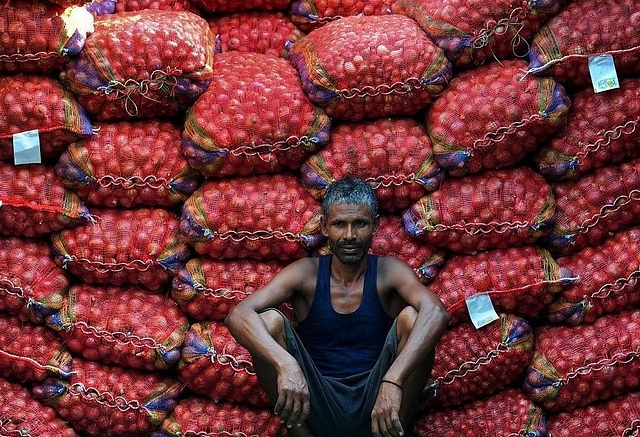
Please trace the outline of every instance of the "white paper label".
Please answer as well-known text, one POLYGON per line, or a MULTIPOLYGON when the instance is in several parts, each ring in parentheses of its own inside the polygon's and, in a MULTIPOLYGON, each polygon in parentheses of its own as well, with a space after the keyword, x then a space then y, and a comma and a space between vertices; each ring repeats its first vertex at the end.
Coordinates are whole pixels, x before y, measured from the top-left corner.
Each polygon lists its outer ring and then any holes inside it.
POLYGON ((495 310, 490 297, 488 294, 477 294, 466 299, 467 308, 473 325, 478 329, 500 318, 499 317, 495 310))
POLYGON ((589 69, 594 90, 597 93, 618 88, 620 87, 615 66, 614 60, 612 55, 599 55, 590 57, 588 60, 589 69))
POLYGON ((41 164, 41 154, 39 133, 38 130, 32 130, 23 132, 13 135, 13 141, 14 163, 15 165, 26 164, 41 164))

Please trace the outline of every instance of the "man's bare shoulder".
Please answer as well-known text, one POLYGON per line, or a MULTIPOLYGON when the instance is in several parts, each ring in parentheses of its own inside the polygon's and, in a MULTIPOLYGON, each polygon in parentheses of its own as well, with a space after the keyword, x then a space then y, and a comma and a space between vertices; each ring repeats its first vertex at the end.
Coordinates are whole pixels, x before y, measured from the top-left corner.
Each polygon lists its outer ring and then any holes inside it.
POLYGON ((303 291, 308 288, 310 283, 315 288, 315 282, 318 270, 318 257, 305 257, 292 262, 281 270, 278 275, 294 288, 298 291, 303 291))

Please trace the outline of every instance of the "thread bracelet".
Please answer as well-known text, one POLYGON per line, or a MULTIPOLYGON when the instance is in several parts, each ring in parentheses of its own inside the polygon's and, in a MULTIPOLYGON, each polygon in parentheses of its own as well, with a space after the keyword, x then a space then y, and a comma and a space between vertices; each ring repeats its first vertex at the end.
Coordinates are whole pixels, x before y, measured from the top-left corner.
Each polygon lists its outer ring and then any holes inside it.
POLYGON ((381 383, 388 383, 397 387, 401 390, 403 390, 403 387, 397 383, 393 381, 384 379, 383 380, 382 378, 381 383))

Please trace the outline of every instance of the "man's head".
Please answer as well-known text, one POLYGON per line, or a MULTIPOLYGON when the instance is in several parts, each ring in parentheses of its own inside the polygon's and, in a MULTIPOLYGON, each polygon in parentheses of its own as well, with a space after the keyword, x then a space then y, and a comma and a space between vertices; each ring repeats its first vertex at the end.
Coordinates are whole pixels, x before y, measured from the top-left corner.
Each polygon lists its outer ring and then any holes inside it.
POLYGON ((331 205, 344 203, 363 204, 367 205, 373 217, 377 217, 377 199, 372 187, 368 184, 360 179, 351 176, 347 176, 340 179, 333 181, 328 187, 325 192, 322 204, 322 210, 325 217, 327 218, 331 205))
POLYGON ((372 188, 364 181, 351 177, 346 177, 331 183, 325 193, 322 205, 323 211, 322 228, 324 235, 328 237, 328 243, 332 253, 344 264, 357 264, 361 262, 369 251, 373 235, 378 226, 377 201, 372 188))

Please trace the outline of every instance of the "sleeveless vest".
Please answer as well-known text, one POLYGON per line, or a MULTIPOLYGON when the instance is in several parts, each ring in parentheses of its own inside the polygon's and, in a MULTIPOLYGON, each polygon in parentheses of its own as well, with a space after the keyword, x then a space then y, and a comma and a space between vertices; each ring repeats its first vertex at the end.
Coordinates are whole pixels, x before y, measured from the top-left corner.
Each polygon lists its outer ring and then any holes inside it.
POLYGON ((337 313, 332 307, 330 293, 330 277, 331 255, 324 255, 319 258, 318 274, 314 298, 307 317, 298 325, 297 333, 320 372, 325 376, 342 377, 358 374, 370 370, 376 362, 384 345, 385 339, 394 319, 386 313, 380 301, 376 285, 378 256, 369 254, 365 275, 362 299, 359 308, 348 314, 337 313))

